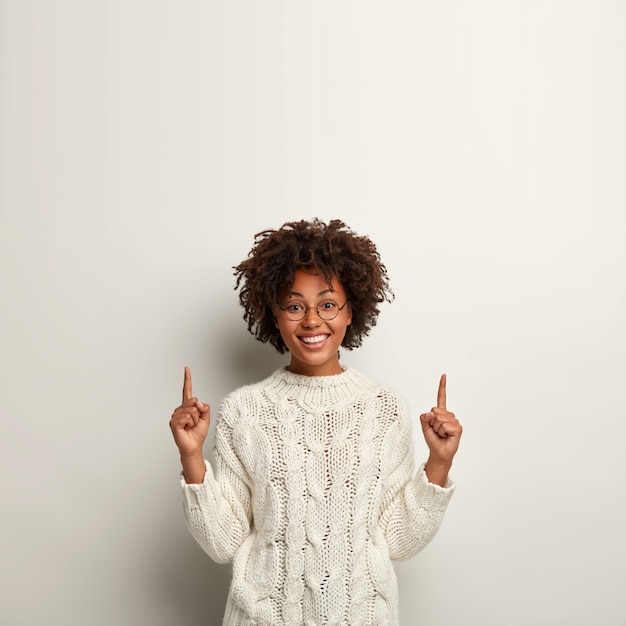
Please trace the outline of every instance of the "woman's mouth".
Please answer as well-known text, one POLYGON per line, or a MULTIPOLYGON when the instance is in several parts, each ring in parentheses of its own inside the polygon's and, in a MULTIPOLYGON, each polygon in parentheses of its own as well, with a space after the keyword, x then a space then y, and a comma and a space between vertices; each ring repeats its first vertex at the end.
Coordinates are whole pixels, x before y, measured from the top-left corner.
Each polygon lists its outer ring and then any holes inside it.
POLYGON ((325 334, 318 334, 320 335, 308 336, 299 336, 300 341, 304 343, 309 346, 314 347, 318 346, 324 343, 328 339, 329 335, 325 334))

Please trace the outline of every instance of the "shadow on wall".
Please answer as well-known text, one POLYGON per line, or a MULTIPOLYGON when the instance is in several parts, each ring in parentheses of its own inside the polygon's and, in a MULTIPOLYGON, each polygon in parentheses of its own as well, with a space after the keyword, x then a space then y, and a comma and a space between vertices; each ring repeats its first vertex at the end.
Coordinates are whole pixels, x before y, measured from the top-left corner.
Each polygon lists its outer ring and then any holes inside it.
POLYGON ((222 623, 231 576, 230 566, 217 564, 205 553, 190 535, 186 537, 177 537, 173 540, 168 541, 166 549, 159 551, 163 562, 155 567, 159 579, 157 587, 167 600, 161 596, 160 604, 168 607, 167 614, 175 617, 175 626, 198 626, 217 625, 222 623))
POLYGON ((265 378, 277 369, 289 363, 289 353, 281 355, 269 344, 263 344, 249 337, 243 337, 246 341, 236 345, 230 357, 233 376, 241 380, 241 384, 246 384, 259 381, 265 378))
POLYGON ((225 324, 222 328, 227 330, 214 338, 212 350, 206 350, 207 354, 220 354, 219 362, 222 368, 219 376, 224 378, 225 394, 241 386, 257 382, 264 379, 277 369, 289 363, 289 353, 279 354, 271 344, 264 344, 260 342, 240 327, 228 331, 230 327, 225 324))

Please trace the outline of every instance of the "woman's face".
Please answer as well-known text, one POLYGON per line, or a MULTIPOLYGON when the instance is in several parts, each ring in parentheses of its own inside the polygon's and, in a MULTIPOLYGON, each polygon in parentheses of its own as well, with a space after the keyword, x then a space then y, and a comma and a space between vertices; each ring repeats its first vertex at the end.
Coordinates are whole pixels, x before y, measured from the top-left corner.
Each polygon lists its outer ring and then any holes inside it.
POLYGON ((351 311, 344 288, 335 277, 329 285, 323 275, 314 271, 296 270, 293 283, 276 310, 276 325, 291 355, 290 370, 295 373, 312 376, 336 375, 342 371, 339 361, 339 348, 352 319, 351 311), (323 303, 325 309, 333 310, 337 313, 333 320, 323 320, 319 315, 316 308, 323 303), (303 319, 296 321, 290 319, 284 309, 288 306, 294 312, 305 310, 303 319), (331 304, 327 301, 334 301, 336 308, 331 304))

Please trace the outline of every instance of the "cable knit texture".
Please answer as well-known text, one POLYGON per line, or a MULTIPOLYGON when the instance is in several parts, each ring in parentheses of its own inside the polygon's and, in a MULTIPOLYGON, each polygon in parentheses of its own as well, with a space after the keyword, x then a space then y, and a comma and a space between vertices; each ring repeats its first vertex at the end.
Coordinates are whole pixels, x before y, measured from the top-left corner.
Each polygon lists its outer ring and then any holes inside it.
POLYGON ((232 562, 232 580, 223 624, 227 625, 385 626, 398 624, 397 583, 391 559, 405 559, 417 553, 432 539, 440 525, 454 488, 450 481, 444 488, 428 483, 422 466, 415 471, 409 415, 404 401, 391 389, 375 384, 355 369, 349 368, 337 376, 307 377, 280 369, 264 381, 238 389, 226 397, 219 411, 215 435, 213 468, 209 462, 203 484, 187 484, 181 479, 186 522, 194 538, 217 563, 232 562))

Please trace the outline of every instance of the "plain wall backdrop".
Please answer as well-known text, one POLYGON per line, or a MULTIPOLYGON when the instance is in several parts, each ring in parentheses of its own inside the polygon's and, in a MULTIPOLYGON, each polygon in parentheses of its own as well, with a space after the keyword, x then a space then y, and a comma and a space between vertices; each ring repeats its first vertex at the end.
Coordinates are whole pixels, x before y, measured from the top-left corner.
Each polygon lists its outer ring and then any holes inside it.
POLYGON ((167 421, 180 400, 184 364, 193 367, 195 393, 215 407, 230 389, 261 378, 287 361, 247 334, 236 297, 232 267, 246 256, 258 231, 300 218, 341 219, 376 242, 390 273, 396 301, 383 305, 379 323, 359 350, 342 352, 342 360, 402 392, 415 414, 417 456, 426 458, 417 416, 434 404, 439 374, 447 371, 449 405, 466 429, 452 473, 458 487, 438 536, 420 555, 398 565, 402 626, 626 626, 625 384, 626 380, 626 4, 617 0, 310 2, 115 0, 1 0, 0 5, 0 64, 1 446, 0 621, 1 626, 203 626, 220 624, 229 580, 229 567, 212 564, 184 527, 178 482, 180 465, 167 421))

